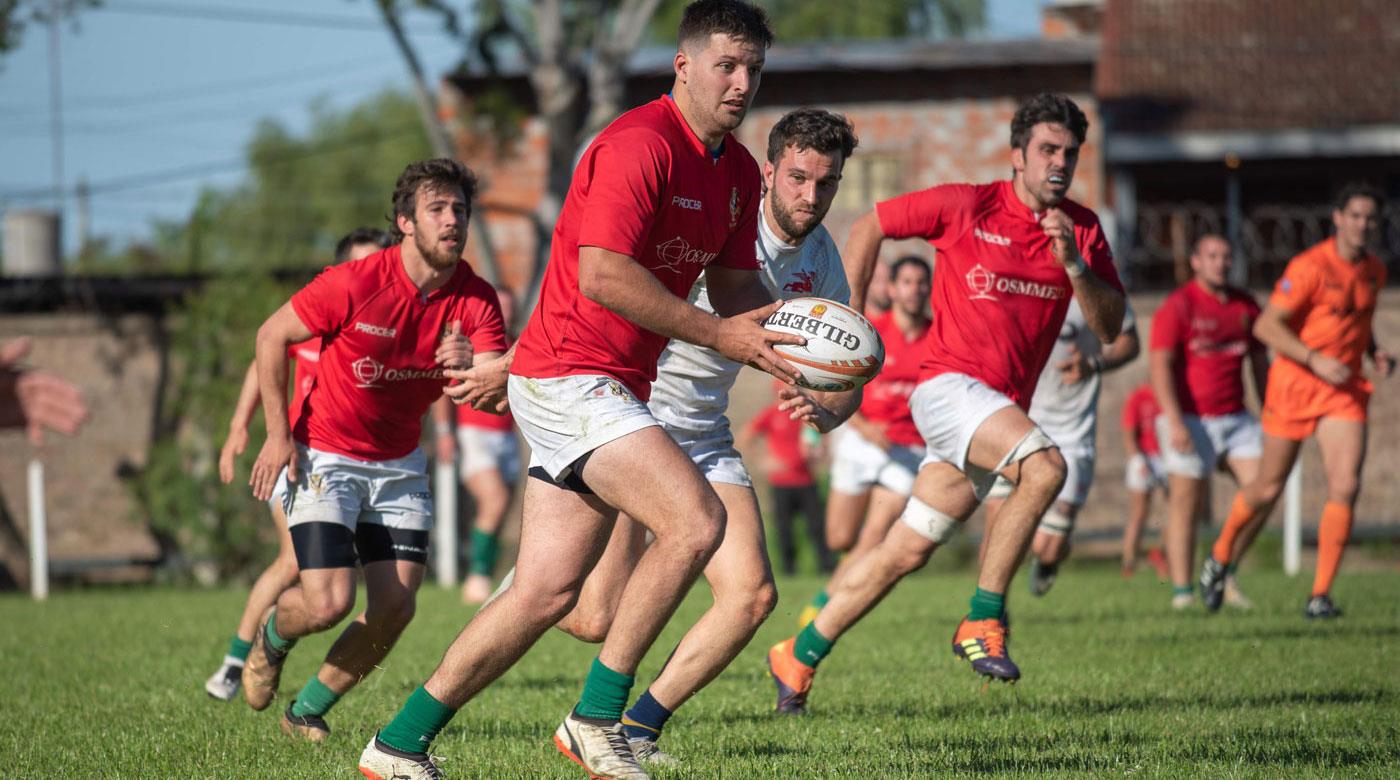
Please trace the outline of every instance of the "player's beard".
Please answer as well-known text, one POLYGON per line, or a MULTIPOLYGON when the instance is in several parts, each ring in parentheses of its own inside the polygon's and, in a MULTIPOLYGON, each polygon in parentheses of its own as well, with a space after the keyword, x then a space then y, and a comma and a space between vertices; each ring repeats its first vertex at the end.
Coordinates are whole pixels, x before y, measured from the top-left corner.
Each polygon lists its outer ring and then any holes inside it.
MULTIPOLYGON (((447 270, 455 266, 460 258, 460 249, 443 246, 440 242, 445 236, 439 235, 426 245, 421 232, 414 235, 414 242, 420 254, 430 266, 436 270, 447 270)), ((462 237, 458 236, 459 243, 462 237)))
POLYGON ((769 195, 769 206, 775 221, 780 229, 795 242, 802 240, 820 225, 825 213, 813 213, 808 223, 804 226, 799 223, 797 217, 775 191, 769 195))

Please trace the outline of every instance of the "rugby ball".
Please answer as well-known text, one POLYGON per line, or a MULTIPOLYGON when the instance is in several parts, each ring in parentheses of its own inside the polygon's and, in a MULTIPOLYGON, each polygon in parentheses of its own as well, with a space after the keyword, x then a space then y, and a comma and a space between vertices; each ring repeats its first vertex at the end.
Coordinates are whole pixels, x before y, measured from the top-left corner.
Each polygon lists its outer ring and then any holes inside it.
POLYGON ((808 340, 805 345, 778 344, 773 348, 800 372, 797 385, 814 390, 828 392, 847 391, 862 386, 881 371, 885 353, 881 338, 871 323, 862 315, 844 304, 816 297, 801 297, 787 301, 764 322, 764 327, 773 331, 801 336, 808 340))

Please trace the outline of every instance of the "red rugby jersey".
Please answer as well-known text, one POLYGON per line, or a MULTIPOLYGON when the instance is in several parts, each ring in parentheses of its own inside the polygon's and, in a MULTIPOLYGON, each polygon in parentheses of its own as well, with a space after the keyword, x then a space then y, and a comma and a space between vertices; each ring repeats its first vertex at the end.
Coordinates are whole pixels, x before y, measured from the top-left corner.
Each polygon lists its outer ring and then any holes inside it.
POLYGON ((758 269, 755 250, 760 183, 756 161, 734 137, 727 134, 716 157, 689 128, 672 98, 665 96, 620 116, 593 141, 580 159, 552 238, 551 253, 538 304, 520 338, 511 371, 520 376, 540 378, 599 373, 618 379, 641 400, 648 400, 658 358, 668 340, 585 298, 579 291, 579 247, 592 246, 624 254, 648 269, 672 294, 685 299, 701 272, 712 263, 736 269, 758 269))
POLYGON ((909 399, 919 380, 920 364, 924 348, 923 341, 929 331, 926 325, 913 339, 907 339, 897 324, 892 310, 871 320, 885 346, 885 361, 879 374, 865 385, 863 399, 859 411, 862 416, 879 425, 891 443, 906 446, 921 446, 924 442, 914 423, 909 399))
MULTIPOLYGON (((950 184, 910 193, 877 204, 876 209, 884 235, 894 238, 924 237, 937 249, 931 298, 933 318, 920 371, 920 381, 945 373, 965 373, 1003 394, 1027 411, 1039 377, 1062 325, 1073 290, 1064 268, 1052 257, 1050 240, 1039 225, 1041 217, 1017 199, 1011 180, 978 185, 950 184)), ((1094 212, 1066 199, 1059 206, 1073 221, 1077 247, 1093 273, 1121 292, 1122 288, 1107 243, 1094 212)))
POLYGON ((769 455, 776 467, 767 474, 770 485, 777 487, 800 487, 813 484, 813 479, 808 462, 802 452, 801 443, 803 423, 790 419, 791 412, 780 410, 776 403, 761 410, 750 424, 755 432, 765 437, 769 455))
POLYGON ((1245 409, 1242 367, 1248 352, 1259 345, 1251 332, 1261 308, 1247 291, 1227 287, 1223 303, 1193 279, 1169 295, 1153 318, 1150 341, 1150 350, 1171 350, 1177 355, 1173 365, 1173 380, 1181 413, 1200 416, 1217 416, 1235 413, 1245 409))
POLYGON ((1126 400, 1122 412, 1121 423, 1124 429, 1133 431, 1139 450, 1147 455, 1157 455, 1160 451, 1155 428, 1155 420, 1160 414, 1160 407, 1150 384, 1144 383, 1134 390, 1126 400))
POLYGON ((422 416, 448 383, 434 355, 451 322, 457 322, 477 353, 505 351, 504 326, 495 290, 462 261, 446 285, 423 296, 404 269, 399 245, 325 270, 290 300, 301 322, 323 341, 315 391, 309 396, 294 431, 295 439, 316 449, 370 461, 390 460, 408 455, 419 445, 422 416))

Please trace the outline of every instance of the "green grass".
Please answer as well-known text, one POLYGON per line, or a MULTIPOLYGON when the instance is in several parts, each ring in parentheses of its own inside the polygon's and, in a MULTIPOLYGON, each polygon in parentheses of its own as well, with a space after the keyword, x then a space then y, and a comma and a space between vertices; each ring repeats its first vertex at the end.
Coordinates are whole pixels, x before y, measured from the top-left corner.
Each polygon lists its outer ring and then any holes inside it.
MULTIPOLYGON (((771 684, 761 672, 764 649, 793 630, 793 615, 819 583, 813 578, 779 583, 786 600, 735 665, 672 720, 665 746, 687 761, 682 770, 656 772, 659 778, 731 778, 1044 776, 1235 777, 1385 777, 1400 772, 1400 584, 1392 574, 1343 574, 1334 593, 1349 615, 1329 625, 1308 624, 1300 616, 1308 582, 1271 572, 1250 573, 1243 584, 1259 606, 1253 613, 1173 614, 1167 590, 1146 574, 1127 582, 1105 567, 1069 567, 1049 597, 1032 601, 1019 586, 1013 595, 1014 655, 1025 675, 1021 684, 987 689, 949 651, 949 638, 973 585, 970 573, 913 577, 839 645, 820 670, 807 719, 773 718, 771 684)), ((0 701, 5 702, 0 741, 6 777, 351 778, 362 745, 427 675, 467 615, 452 593, 426 588, 417 618, 383 667, 331 711, 332 737, 322 746, 292 742, 276 727, 285 698, 263 713, 206 699, 201 685, 221 657, 244 597, 241 592, 130 588, 60 593, 43 605, 10 596, 0 600, 0 701)), ((451 778, 583 777, 551 747, 548 737, 575 699, 594 649, 553 631, 515 669, 463 710, 434 746, 451 778)), ((291 694, 312 673, 332 638, 329 633, 303 641, 288 661, 283 690, 291 694)), ((645 684, 708 599, 703 593, 690 599, 644 665, 638 680, 645 684)))

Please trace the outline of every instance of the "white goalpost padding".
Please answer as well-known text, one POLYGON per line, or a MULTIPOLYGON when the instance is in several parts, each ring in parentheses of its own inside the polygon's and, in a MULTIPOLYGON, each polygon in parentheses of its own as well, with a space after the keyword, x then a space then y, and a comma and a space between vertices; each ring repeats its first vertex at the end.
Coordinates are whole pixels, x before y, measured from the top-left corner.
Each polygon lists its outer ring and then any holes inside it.
POLYGON ((28 504, 30 527, 30 572, 31 596, 36 600, 46 600, 49 590, 49 580, 47 543, 46 510, 44 487, 44 465, 39 459, 29 461, 27 474, 28 504))
POLYGON ((435 512, 434 537, 436 581, 440 587, 454 587, 458 581, 457 562, 458 535, 457 524, 457 477, 454 462, 438 462, 435 467, 434 478, 434 490, 435 512))
POLYGON ((1301 565, 1302 529, 1302 485, 1301 462, 1296 460, 1285 484, 1284 497, 1283 541, 1283 564, 1286 575, 1293 576, 1298 574, 1301 565))

